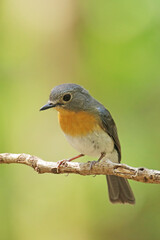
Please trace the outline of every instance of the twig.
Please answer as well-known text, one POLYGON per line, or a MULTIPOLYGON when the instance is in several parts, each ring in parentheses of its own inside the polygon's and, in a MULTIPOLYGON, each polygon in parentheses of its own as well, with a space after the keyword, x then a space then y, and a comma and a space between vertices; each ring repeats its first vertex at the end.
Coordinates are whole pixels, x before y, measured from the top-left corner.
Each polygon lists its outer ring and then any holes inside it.
POLYGON ((39 173, 51 173, 56 174, 69 173, 73 173, 83 175, 114 175, 133 180, 146 183, 156 183, 156 184, 160 183, 160 171, 156 170, 153 170, 145 168, 136 168, 123 164, 115 164, 108 160, 109 161, 101 161, 92 166, 92 170, 90 167, 90 162, 84 163, 72 162, 68 162, 60 166, 59 170, 58 167, 58 163, 56 162, 48 162, 41 159, 35 156, 34 156, 27 154, 22 153, 22 154, 4 153, 0 154, 0 164, 12 164, 10 163, 24 164, 29 166, 39 173))

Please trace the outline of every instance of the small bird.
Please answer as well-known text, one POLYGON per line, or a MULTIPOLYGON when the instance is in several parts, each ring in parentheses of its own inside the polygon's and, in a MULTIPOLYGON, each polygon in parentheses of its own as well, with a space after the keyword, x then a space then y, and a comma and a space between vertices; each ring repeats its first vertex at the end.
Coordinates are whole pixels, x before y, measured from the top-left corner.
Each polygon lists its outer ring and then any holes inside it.
MULTIPOLYGON (((81 154, 68 160, 69 161, 76 159, 85 155, 92 156, 98 158, 98 162, 102 159, 108 159, 115 163, 120 163, 121 159, 121 148, 115 123, 109 111, 100 103, 89 94, 89 92, 79 85, 70 83, 71 84, 63 84, 59 85, 52 89, 49 99, 48 103, 41 108, 40 111, 45 110, 51 108, 55 108, 58 112, 58 116, 60 125, 63 132, 69 143, 81 154)), ((135 204, 135 198, 127 179, 112 175, 106 175, 108 186, 109 199, 113 203, 124 203, 135 204)))

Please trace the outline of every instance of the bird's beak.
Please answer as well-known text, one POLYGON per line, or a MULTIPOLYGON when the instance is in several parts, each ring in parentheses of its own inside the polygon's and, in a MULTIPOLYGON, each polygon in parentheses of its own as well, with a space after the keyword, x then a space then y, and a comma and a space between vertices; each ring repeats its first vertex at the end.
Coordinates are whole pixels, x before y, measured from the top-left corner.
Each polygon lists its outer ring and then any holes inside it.
POLYGON ((46 110, 47 109, 52 108, 56 106, 57 105, 51 102, 48 102, 48 103, 44 105, 44 106, 40 108, 40 111, 46 110))

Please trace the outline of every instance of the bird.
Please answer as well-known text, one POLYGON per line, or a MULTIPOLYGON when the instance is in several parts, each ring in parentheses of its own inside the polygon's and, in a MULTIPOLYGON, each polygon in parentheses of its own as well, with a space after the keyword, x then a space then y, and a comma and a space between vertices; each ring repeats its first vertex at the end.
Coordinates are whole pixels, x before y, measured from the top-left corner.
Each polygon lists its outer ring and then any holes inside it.
MULTIPOLYGON (((40 108, 40 112, 41 111, 52 108, 56 109, 58 112, 58 117, 60 126, 66 138, 71 145, 80 153, 78 156, 68 159, 69 162, 85 155, 93 157, 98 158, 98 162, 99 161, 107 159, 115 163, 120 163, 121 159, 121 147, 117 131, 116 125, 110 113, 103 105, 90 95, 88 91, 80 85, 72 83, 65 83, 54 87, 51 91, 48 102, 44 106, 40 108)), ((135 204, 135 198, 127 179, 118 176, 112 175, 106 175, 107 182, 108 188, 109 199, 111 203, 122 203, 135 204)))

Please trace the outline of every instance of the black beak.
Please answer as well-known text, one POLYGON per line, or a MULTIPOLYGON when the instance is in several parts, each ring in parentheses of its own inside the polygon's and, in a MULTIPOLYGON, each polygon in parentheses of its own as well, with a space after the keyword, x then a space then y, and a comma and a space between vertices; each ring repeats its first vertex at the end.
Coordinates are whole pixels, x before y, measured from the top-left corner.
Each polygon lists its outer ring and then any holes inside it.
POLYGON ((52 108, 56 106, 56 104, 54 104, 50 102, 44 105, 44 106, 40 108, 40 111, 46 110, 47 109, 52 108))

